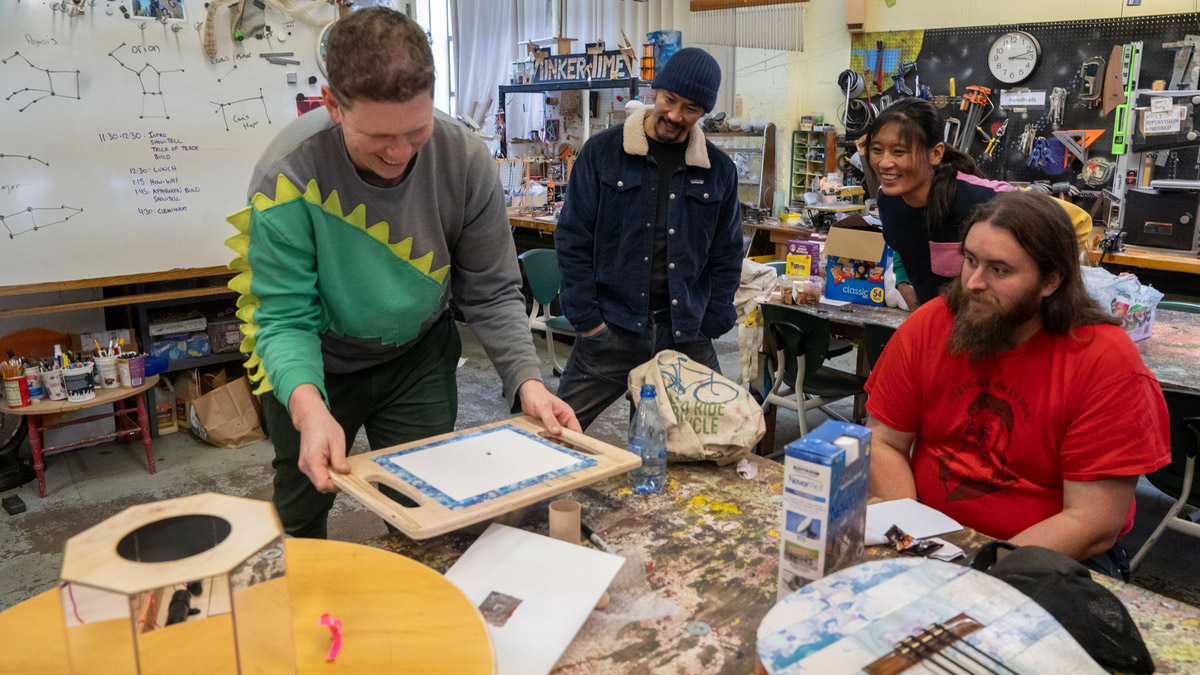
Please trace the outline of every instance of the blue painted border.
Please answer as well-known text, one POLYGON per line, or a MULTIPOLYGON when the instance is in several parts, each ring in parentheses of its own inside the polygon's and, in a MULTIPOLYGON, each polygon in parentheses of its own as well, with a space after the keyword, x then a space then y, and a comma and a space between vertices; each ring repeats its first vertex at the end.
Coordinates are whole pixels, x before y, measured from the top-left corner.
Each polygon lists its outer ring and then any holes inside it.
POLYGON ((596 460, 552 442, 536 434, 510 424, 500 426, 455 437, 405 450, 374 457, 372 461, 385 470, 413 486, 442 505, 452 510, 458 510, 512 493, 543 482, 597 465, 596 460), (555 471, 549 472, 490 491, 457 501, 389 460, 393 458, 478 436, 491 434, 502 430, 510 430, 576 459, 576 463, 555 471))

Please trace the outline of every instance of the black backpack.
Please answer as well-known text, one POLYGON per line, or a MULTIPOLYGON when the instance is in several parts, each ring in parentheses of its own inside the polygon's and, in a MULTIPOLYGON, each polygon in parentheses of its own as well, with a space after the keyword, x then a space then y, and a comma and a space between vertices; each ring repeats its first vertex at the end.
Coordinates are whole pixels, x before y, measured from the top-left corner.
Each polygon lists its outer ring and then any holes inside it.
POLYGON ((995 541, 983 546, 968 563, 971 568, 991 575, 1009 584, 1036 602, 1058 621, 1097 663, 1109 671, 1142 674, 1155 672, 1154 664, 1135 624, 1120 600, 1107 589, 1093 580, 1088 569, 1065 554, 1038 546, 1017 547, 1007 542, 995 541))

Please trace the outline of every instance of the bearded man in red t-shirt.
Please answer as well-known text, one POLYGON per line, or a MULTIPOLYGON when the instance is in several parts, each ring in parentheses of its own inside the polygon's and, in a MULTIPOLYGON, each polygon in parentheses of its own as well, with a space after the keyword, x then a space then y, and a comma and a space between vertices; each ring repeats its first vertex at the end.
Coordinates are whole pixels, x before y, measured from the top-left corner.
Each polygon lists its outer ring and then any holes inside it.
POLYGON ((985 534, 1021 545, 1037 545, 1059 550, 1095 570, 1127 579, 1128 561, 1118 539, 1132 527, 1136 478, 1170 462, 1168 415, 1159 385, 1118 323, 1087 295, 1081 278, 1073 225, 1052 199, 1032 192, 1004 192, 977 209, 964 227, 962 238, 963 265, 960 275, 945 287, 943 296, 922 306, 902 325, 883 352, 866 386, 874 442, 870 494, 885 499, 916 498, 985 534))

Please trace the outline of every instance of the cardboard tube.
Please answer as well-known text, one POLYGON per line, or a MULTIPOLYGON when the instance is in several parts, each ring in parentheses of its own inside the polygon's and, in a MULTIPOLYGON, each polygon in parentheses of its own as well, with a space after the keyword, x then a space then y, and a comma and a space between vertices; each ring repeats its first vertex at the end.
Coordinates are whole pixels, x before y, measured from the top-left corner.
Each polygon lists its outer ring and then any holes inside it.
POLYGON ((581 512, 581 506, 577 501, 568 499, 559 499, 551 502, 549 506, 549 534, 551 538, 578 545, 581 540, 580 516, 581 512))

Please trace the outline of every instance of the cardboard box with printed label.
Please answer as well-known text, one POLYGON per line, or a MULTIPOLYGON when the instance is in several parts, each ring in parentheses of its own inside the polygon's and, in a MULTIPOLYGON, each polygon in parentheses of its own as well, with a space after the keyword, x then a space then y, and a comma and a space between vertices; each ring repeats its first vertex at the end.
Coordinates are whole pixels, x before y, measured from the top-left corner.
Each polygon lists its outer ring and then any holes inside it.
POLYGON ((783 488, 783 513, 780 546, 778 599, 823 576, 857 563, 863 556, 871 446, 871 431, 863 426, 827 420, 822 426, 786 446, 783 488))
POLYGON ((830 299, 874 306, 884 306, 884 291, 883 274, 891 259, 892 252, 885 242, 881 231, 868 223, 858 214, 846 218, 830 229, 828 238, 825 244, 826 262, 826 277, 825 296, 830 299))
POLYGON ((787 244, 786 275, 795 276, 815 276, 819 275, 820 243, 804 240, 789 240, 787 244))

